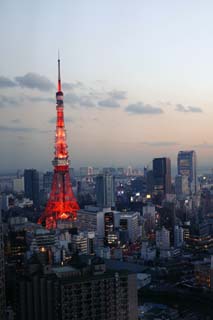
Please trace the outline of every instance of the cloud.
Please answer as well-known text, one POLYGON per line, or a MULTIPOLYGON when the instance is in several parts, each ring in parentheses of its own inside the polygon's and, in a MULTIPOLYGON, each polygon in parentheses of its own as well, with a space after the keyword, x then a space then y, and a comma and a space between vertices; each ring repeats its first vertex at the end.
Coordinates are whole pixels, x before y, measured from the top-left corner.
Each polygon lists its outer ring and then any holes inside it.
POLYGON ((142 144, 154 147, 168 147, 180 145, 178 142, 174 141, 158 141, 154 142, 142 142, 142 144))
POLYGON ((31 101, 34 102, 38 102, 38 103, 42 102, 46 102, 55 103, 56 101, 56 100, 50 97, 40 97, 42 96, 38 97, 33 97, 27 96, 26 98, 31 101))
POLYGON ((19 76, 15 77, 16 82, 22 87, 24 87, 32 89, 37 89, 41 91, 48 91, 54 88, 55 87, 51 81, 47 78, 38 74, 34 73, 27 73, 27 74, 23 76, 19 76))
POLYGON ((84 87, 83 83, 79 81, 72 83, 62 83, 62 88, 66 90, 81 89, 85 88, 84 87))
POLYGON ((117 100, 125 100, 127 97, 127 93, 126 91, 114 90, 110 92, 108 92, 108 93, 111 98, 117 100))
POLYGON ((27 133, 29 132, 40 131, 34 128, 20 127, 12 127, 4 126, 0 125, 0 132, 24 132, 22 133, 26 132, 27 133))
POLYGON ((202 149, 209 148, 209 149, 213 148, 213 144, 205 143, 201 143, 203 144, 194 145, 193 148, 204 148, 202 149))
POLYGON ((0 76, 0 88, 8 88, 15 87, 17 84, 13 81, 6 77, 2 76, 0 76))
POLYGON ((138 114, 142 115, 147 114, 151 114, 155 115, 162 114, 163 112, 163 110, 161 108, 152 106, 148 104, 144 104, 143 102, 139 102, 135 104, 131 104, 126 107, 125 110, 127 112, 130 114, 138 114))
POLYGON ((0 95, 0 108, 6 107, 9 106, 15 106, 20 105, 23 101, 23 97, 16 97, 18 96, 12 97, 10 96, 0 95))
POLYGON ((0 132, 15 133, 33 133, 31 132, 40 133, 46 133, 50 132, 50 130, 46 130, 34 128, 26 127, 10 127, 2 125, 0 125, 0 132))
POLYGON ((201 108, 197 107, 189 106, 184 106, 181 104, 177 104, 175 110, 176 111, 186 113, 201 113, 203 112, 201 108))
POLYGON ((108 99, 102 100, 98 102, 98 104, 100 107, 111 108, 119 108, 120 106, 118 102, 117 103, 116 99, 110 98, 108 99))
POLYGON ((83 95, 84 96, 78 95, 75 93, 70 93, 66 95, 65 96, 65 102, 70 104, 71 106, 75 106, 77 105, 85 107, 94 107, 96 106, 91 97, 83 95))
POLYGON ((11 123, 16 123, 14 124, 19 123, 22 121, 19 119, 13 119, 12 118, 11 123))

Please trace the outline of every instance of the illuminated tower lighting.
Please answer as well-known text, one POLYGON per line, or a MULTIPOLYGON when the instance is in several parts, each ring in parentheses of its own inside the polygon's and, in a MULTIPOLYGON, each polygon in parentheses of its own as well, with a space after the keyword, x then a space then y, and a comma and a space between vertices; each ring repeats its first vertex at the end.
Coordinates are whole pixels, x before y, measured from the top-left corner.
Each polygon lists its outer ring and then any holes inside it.
POLYGON ((75 221, 77 217, 77 210, 79 210, 79 206, 73 193, 70 177, 69 170, 69 160, 68 149, 66 141, 66 133, 64 121, 64 114, 63 95, 61 83, 60 66, 60 59, 58 56, 58 90, 56 93, 56 107, 57 115, 56 124, 55 147, 54 159, 52 163, 54 167, 54 172, 53 179, 50 196, 46 205, 45 210, 39 219, 38 223, 44 225, 47 229, 56 228, 58 220, 62 220, 75 221))

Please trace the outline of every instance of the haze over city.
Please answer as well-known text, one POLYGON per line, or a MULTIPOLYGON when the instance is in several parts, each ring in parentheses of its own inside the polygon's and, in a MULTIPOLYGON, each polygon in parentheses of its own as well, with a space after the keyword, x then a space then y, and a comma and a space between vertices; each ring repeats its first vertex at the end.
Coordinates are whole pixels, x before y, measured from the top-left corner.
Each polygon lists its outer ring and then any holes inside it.
POLYGON ((53 155, 53 148, 55 124, 55 97, 57 73, 57 53, 60 48, 62 75, 62 86, 65 98, 65 117, 71 165, 77 167, 89 164, 95 166, 112 166, 128 165, 141 166, 149 164, 153 157, 169 156, 175 167, 178 150, 196 150, 200 166, 211 166, 213 151, 212 138, 213 134, 212 121, 213 117, 212 102, 213 72, 212 15, 213 3, 209 1, 190 1, 179 1, 175 3, 170 1, 61 1, 27 1, 15 2, 10 0, 1 2, 2 42, 0 68, 0 99, 1 117, 0 124, 1 172, 11 171, 17 168, 35 167, 40 170, 50 168, 53 155))

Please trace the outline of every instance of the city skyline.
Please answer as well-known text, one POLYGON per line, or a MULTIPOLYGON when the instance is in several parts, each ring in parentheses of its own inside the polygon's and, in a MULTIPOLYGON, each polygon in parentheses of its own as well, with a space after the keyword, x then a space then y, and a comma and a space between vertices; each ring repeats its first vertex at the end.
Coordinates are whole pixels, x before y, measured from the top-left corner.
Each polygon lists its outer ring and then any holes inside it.
POLYGON ((205 8, 200 1, 180 2, 171 4, 168 0, 157 4, 153 1, 134 2, 126 1, 124 6, 122 1, 102 3, 96 1, 86 2, 62 1, 62 5, 54 1, 31 3, 24 1, 22 6, 11 1, 3 1, 1 16, 2 25, 8 26, 3 38, 4 46, 2 52, 0 82, 0 95, 1 119, 0 124, 1 172, 11 171, 15 168, 25 168, 34 167, 40 170, 50 169, 50 163, 53 157, 53 147, 55 123, 55 79, 57 72, 55 65, 58 47, 61 51, 66 125, 70 157, 72 167, 88 165, 97 166, 140 166, 150 164, 154 157, 171 157, 173 167, 179 150, 195 150, 198 156, 198 166, 205 166, 211 168, 211 159, 213 152, 211 119, 213 115, 211 110, 213 81, 211 79, 213 65, 211 60, 213 47, 210 41, 210 36, 213 25, 210 14, 213 4, 207 0, 205 8), (63 17, 63 22, 58 25, 57 19, 59 12, 63 17))

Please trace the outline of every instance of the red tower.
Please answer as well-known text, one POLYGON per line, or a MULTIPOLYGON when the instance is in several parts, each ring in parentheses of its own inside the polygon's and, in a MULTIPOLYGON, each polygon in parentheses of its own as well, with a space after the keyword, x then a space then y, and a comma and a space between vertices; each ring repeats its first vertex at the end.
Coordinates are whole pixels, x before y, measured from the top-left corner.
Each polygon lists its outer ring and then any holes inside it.
POLYGON ((56 107, 57 115, 56 124, 55 147, 55 154, 53 162, 54 170, 53 180, 52 185, 50 196, 46 206, 45 210, 39 219, 38 223, 45 225, 47 229, 56 228, 57 220, 67 220, 72 221, 76 220, 77 216, 77 210, 79 210, 79 206, 73 193, 72 188, 69 172, 69 158, 67 145, 66 140, 66 134, 64 120, 64 116, 63 93, 61 89, 60 64, 60 60, 58 57, 58 90, 56 94, 56 107))

